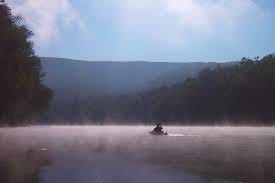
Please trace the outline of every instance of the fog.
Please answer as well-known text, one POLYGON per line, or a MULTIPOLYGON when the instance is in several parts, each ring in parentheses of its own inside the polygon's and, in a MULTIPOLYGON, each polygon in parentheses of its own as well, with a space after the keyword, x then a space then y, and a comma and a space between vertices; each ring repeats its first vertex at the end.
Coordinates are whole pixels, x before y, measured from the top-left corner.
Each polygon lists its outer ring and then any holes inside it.
POLYGON ((190 183, 213 182, 236 182, 262 183, 275 181, 274 169, 275 165, 275 128, 269 127, 191 127, 183 126, 163 127, 168 132, 169 136, 157 136, 149 135, 148 131, 152 129, 152 126, 35 126, 33 127, 7 128, 0 128, 0 182, 56 183, 60 182, 73 183, 77 182, 81 183, 96 182, 100 183, 111 182, 158 182, 162 183, 169 182, 186 182, 190 183))

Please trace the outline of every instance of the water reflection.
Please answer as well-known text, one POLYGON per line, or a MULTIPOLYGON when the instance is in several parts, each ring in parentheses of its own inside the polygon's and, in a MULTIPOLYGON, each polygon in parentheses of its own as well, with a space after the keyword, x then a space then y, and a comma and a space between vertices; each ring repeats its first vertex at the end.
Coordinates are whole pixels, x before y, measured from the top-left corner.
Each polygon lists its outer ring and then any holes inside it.
POLYGON ((26 150, 15 154, 8 152, 4 152, 1 148, 0 171, 0 182, 3 183, 38 183, 39 181, 39 176, 43 167, 49 166, 51 162, 50 161, 47 151, 43 150, 37 151, 38 150, 24 149, 26 150), (5 154, 3 153, 9 153, 7 154, 3 155, 5 154))
POLYGON ((162 183, 169 182, 181 182, 196 183, 235 182, 264 183, 275 182, 274 170, 275 166, 275 128, 202 128, 170 127, 167 131, 176 135, 157 137, 147 134, 149 127, 31 127, 29 128, 0 129, 0 143, 1 147, 0 160, 0 183, 38 183, 77 182, 81 183, 96 182, 158 182, 162 183))

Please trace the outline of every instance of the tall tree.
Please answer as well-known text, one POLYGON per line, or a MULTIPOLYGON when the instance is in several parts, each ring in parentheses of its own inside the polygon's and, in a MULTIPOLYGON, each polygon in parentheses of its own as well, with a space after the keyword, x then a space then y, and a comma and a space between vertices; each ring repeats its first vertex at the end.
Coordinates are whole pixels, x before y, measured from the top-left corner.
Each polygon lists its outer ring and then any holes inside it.
POLYGON ((32 119, 35 116, 47 109, 53 92, 46 86, 42 84, 43 75, 40 60, 35 54, 31 38, 33 34, 23 23, 21 17, 12 15, 11 10, 5 3, 0 3, 0 124, 8 123, 9 124, 15 124, 32 119))

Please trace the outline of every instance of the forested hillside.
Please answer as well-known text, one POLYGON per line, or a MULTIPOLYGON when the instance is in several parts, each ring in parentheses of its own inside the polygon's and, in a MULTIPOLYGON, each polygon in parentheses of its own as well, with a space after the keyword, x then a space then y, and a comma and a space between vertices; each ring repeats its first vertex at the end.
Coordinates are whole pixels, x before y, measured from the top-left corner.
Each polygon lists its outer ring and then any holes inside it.
POLYGON ((220 124, 226 121, 236 124, 240 124, 244 121, 249 124, 256 124, 260 123, 271 124, 275 117, 275 56, 269 55, 259 60, 258 58, 254 59, 243 58, 239 64, 222 67, 218 66, 214 69, 205 69, 200 72, 197 77, 190 78, 177 84, 170 86, 166 86, 133 94, 114 96, 109 96, 105 95, 99 96, 91 96, 86 98, 70 100, 58 105, 64 106, 62 111, 52 111, 47 117, 48 120, 64 120, 71 123, 92 121, 98 123, 110 122, 115 121, 121 123, 125 122, 129 123, 134 122, 151 123, 157 120, 166 122, 171 124, 175 123, 190 124, 211 124, 216 123, 220 124))
MULTIPOLYGON (((225 66, 237 64, 237 62, 219 63, 214 63, 193 62, 187 63, 151 62, 137 61, 121 62, 99 61, 84 61, 55 58, 42 58, 43 71, 47 74, 46 75, 44 82, 54 90, 54 99, 47 115, 42 118, 44 120, 48 120, 53 122, 58 121, 75 121, 75 122, 91 120, 97 120, 98 116, 102 116, 105 110, 99 109, 97 105, 102 106, 105 101, 97 101, 105 98, 109 102, 116 100, 119 96, 128 95, 134 96, 138 93, 142 93, 161 87, 169 87, 178 83, 182 83, 188 78, 197 76, 200 71, 207 68, 209 69, 213 69, 219 65, 222 67, 225 66), (89 103, 92 100, 97 100, 96 104, 93 103, 89 103)), ((116 119, 115 115, 108 118, 112 120, 116 119)), ((122 104, 128 101, 121 100, 122 104)), ((118 108, 121 104, 116 104, 118 108)))
MULTIPOLYGON (((68 98, 83 97, 99 95, 113 95, 128 94, 134 92, 138 92, 165 85, 167 86, 181 82, 187 78, 196 76, 203 68, 215 68, 219 63, 210 63, 196 62, 184 63, 162 62, 152 62, 136 61, 122 62, 100 61, 85 61, 56 58, 41 58, 42 62, 43 70, 46 74, 44 82, 54 90, 56 98, 68 98)), ((234 63, 226 63, 228 64, 233 64, 234 63)), ((221 65, 225 65, 222 62, 221 65)))

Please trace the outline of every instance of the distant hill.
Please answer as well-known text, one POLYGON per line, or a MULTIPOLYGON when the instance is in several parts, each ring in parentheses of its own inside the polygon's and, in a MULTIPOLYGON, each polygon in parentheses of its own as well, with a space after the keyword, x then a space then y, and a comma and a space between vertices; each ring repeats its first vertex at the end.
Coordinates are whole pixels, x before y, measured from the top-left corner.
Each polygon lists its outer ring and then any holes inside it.
POLYGON ((123 62, 101 61, 86 61, 57 58, 45 58, 41 58, 43 70, 46 74, 44 81, 48 86, 54 90, 56 98, 63 98, 84 97, 98 95, 115 95, 124 94, 141 91, 155 87, 174 84, 183 81, 189 77, 193 77, 201 70, 205 68, 212 68, 217 66, 217 63, 208 63, 198 62, 182 63, 160 62, 153 62, 135 61, 123 62))

